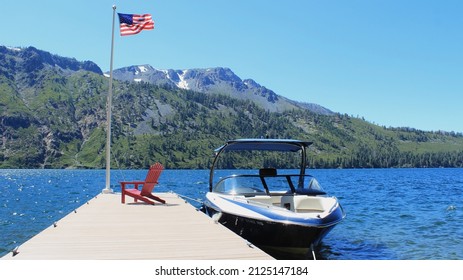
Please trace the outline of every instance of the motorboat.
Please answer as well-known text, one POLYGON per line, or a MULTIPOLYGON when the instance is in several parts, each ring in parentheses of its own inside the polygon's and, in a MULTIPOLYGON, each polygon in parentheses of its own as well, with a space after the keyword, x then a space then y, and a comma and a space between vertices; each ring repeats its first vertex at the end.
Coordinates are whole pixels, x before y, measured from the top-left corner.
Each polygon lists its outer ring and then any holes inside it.
POLYGON ((305 259, 315 257, 314 249, 333 228, 344 219, 346 215, 337 198, 332 196, 328 196, 314 177, 306 174, 307 158, 307 148, 312 144, 311 142, 288 139, 238 139, 229 141, 215 151, 215 156, 210 170, 209 189, 203 203, 203 211, 215 220, 262 250, 279 259, 301 258, 305 259), (234 160, 240 161, 242 165, 234 164, 234 160), (249 165, 258 165, 250 170, 249 165), (290 163, 294 157, 296 163, 290 163))

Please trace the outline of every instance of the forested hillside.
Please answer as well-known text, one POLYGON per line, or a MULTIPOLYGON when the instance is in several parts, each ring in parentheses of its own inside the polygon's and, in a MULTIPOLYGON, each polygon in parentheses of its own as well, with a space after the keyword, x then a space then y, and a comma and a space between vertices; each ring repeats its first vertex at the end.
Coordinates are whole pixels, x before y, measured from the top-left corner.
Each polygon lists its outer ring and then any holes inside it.
MULTIPOLYGON (((154 85, 144 82, 115 81, 114 86, 112 140, 112 168, 145 168, 155 161, 160 161, 168 168, 209 168, 214 149, 229 139, 262 137, 281 138, 291 138, 313 141, 309 156, 310 167, 321 168, 377 168, 400 167, 463 167, 463 134, 450 132, 426 132, 408 128, 384 128, 344 114, 319 114, 302 107, 279 112, 267 110, 250 100, 237 99, 229 95, 202 93, 166 85, 154 85)), ((106 99, 108 88, 108 79, 90 62, 81 63, 52 55, 48 57, 36 49, 14 50, 2 47, 0 51, 0 168, 103 168, 105 164, 105 149, 106 99)), ((237 162, 233 167, 245 167, 247 162, 237 162)), ((274 165, 285 165, 280 161, 274 165)))

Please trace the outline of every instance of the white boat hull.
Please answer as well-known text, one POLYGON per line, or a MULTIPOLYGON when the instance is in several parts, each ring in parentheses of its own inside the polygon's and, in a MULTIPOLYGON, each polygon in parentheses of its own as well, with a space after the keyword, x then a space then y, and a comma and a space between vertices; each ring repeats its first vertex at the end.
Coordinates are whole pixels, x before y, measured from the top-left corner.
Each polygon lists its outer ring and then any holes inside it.
POLYGON ((280 205, 258 202, 268 198, 256 197, 247 198, 243 197, 235 197, 213 193, 206 194, 205 211, 217 221, 261 249, 279 258, 305 258, 311 255, 310 249, 318 245, 325 235, 338 223, 343 220, 345 214, 336 199, 331 197, 319 197, 297 196, 309 200, 326 200, 332 204, 331 209, 307 211, 286 209, 285 202, 295 196, 289 196, 273 197, 274 201, 281 200, 280 205))

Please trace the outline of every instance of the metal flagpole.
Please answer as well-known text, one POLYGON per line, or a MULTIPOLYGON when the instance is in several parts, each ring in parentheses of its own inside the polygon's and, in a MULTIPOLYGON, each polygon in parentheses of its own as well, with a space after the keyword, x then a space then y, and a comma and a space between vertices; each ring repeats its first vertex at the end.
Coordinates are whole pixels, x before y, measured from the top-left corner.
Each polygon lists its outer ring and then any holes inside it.
POLYGON ((116 9, 116 5, 112 5, 113 13, 112 33, 111 50, 110 65, 110 69, 109 86, 107 100, 107 128, 106 151, 106 183, 105 187, 102 191, 102 193, 113 193, 113 191, 110 187, 110 164, 111 128, 112 94, 113 72, 113 61, 114 41, 115 17, 116 9))

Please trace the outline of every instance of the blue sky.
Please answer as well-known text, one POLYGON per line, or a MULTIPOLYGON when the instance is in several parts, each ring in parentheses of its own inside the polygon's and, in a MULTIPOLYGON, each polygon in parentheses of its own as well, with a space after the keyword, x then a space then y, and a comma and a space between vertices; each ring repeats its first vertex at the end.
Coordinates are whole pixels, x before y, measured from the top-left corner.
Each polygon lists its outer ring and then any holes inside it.
POLYGON ((281 95, 294 100, 319 104, 334 111, 361 117, 376 124, 395 127, 404 126, 427 130, 463 131, 463 1, 439 0, 325 0, 227 0, 152 0, 98 1, 82 0, 73 2, 54 0, 28 1, 21 0, 2 3, 2 18, 5 25, 0 32, 0 45, 23 47, 31 46, 63 56, 94 61, 105 71, 109 71, 112 16, 112 5, 116 4, 118 13, 151 13, 155 21, 156 29, 131 36, 120 37, 116 25, 114 68, 148 63, 158 69, 174 69, 228 67, 243 79, 250 78, 281 95))

